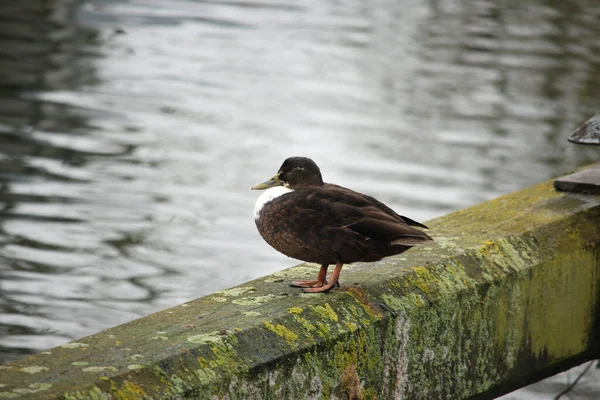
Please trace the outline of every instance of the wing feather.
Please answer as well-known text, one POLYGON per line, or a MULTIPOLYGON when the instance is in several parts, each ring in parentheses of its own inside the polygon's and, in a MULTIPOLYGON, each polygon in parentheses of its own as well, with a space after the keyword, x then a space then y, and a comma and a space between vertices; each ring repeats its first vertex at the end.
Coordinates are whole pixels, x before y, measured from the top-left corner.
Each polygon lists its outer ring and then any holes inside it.
POLYGON ((298 202, 295 206, 310 210, 313 212, 302 214, 316 223, 349 230, 360 234, 370 239, 389 242, 395 245, 401 245, 412 246, 433 240, 425 233, 411 226, 426 227, 415 221, 401 216, 382 203, 371 197, 336 185, 326 184, 321 190, 311 189, 311 194, 305 197, 305 201, 298 202))

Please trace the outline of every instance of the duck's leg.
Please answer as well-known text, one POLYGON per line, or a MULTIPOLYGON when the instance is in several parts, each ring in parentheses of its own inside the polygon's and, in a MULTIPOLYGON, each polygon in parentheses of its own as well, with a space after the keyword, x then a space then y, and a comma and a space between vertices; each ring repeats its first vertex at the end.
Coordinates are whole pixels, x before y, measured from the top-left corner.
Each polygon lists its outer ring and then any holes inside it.
POLYGON ((327 283, 326 276, 327 276, 328 264, 322 264, 321 268, 319 272, 317 280, 315 281, 299 280, 290 282, 290 285, 294 287, 301 287, 308 288, 321 287, 327 283))
POLYGON ((330 281, 328 284, 323 285, 320 287, 307 288, 303 289, 304 292, 309 293, 316 293, 325 292, 331 289, 335 286, 339 286, 338 282, 341 271, 343 265, 342 263, 338 263, 335 268, 331 276, 330 281))

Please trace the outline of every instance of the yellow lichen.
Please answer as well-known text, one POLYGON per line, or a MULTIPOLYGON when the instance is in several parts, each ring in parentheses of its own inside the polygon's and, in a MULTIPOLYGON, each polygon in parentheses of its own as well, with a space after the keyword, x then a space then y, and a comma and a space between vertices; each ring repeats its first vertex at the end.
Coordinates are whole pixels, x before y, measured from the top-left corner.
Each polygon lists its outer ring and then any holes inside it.
POLYGON ((270 321, 265 321, 265 325, 267 329, 271 331, 285 340, 287 344, 293 347, 297 347, 295 342, 298 338, 298 335, 293 332, 286 327, 280 324, 274 325, 270 321))
POLYGON ((121 387, 117 390, 113 390, 113 394, 117 400, 121 400, 140 399, 148 397, 146 393, 143 388, 138 385, 134 383, 129 381, 125 381, 121 387))
POLYGON ((309 307, 315 312, 318 317, 324 319, 328 319, 335 322, 338 322, 338 316, 336 313, 329 304, 330 303, 325 303, 325 306, 313 306, 309 307))
POLYGON ((313 323, 312 323, 307 319, 303 318, 298 315, 294 315, 294 321, 300 324, 305 331, 307 332, 305 333, 310 333, 315 332, 316 328, 313 323))

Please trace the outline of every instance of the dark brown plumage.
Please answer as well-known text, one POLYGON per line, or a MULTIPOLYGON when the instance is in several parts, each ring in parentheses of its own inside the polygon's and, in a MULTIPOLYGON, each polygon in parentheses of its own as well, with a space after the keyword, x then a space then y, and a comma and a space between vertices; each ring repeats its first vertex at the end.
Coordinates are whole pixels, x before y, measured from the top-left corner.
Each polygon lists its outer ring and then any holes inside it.
POLYGON ((432 241, 427 234, 413 227, 427 227, 399 214, 372 197, 334 184, 323 183, 319 168, 311 159, 300 157, 286 159, 276 176, 264 183, 257 185, 252 189, 264 189, 283 186, 289 189, 270 189, 274 194, 266 193, 258 199, 255 214, 256 225, 263 239, 282 254, 304 261, 319 263, 322 267, 317 281, 292 281, 293 286, 304 287, 306 292, 318 292, 327 291, 337 284, 342 265, 359 261, 370 262, 401 253, 416 245, 432 241), (327 268, 331 264, 337 264, 329 283, 325 280, 327 268))

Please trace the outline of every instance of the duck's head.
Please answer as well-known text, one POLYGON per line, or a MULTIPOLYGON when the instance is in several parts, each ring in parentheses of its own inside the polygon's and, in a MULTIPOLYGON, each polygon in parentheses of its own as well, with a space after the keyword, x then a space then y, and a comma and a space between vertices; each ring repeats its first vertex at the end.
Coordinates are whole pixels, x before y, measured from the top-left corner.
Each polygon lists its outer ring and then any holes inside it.
POLYGON ((284 186, 290 189, 294 190, 298 188, 310 186, 318 186, 323 184, 321 173, 319 168, 313 160, 305 157, 290 157, 284 161, 276 175, 268 181, 258 184, 252 187, 253 190, 261 190, 277 186, 284 186))

